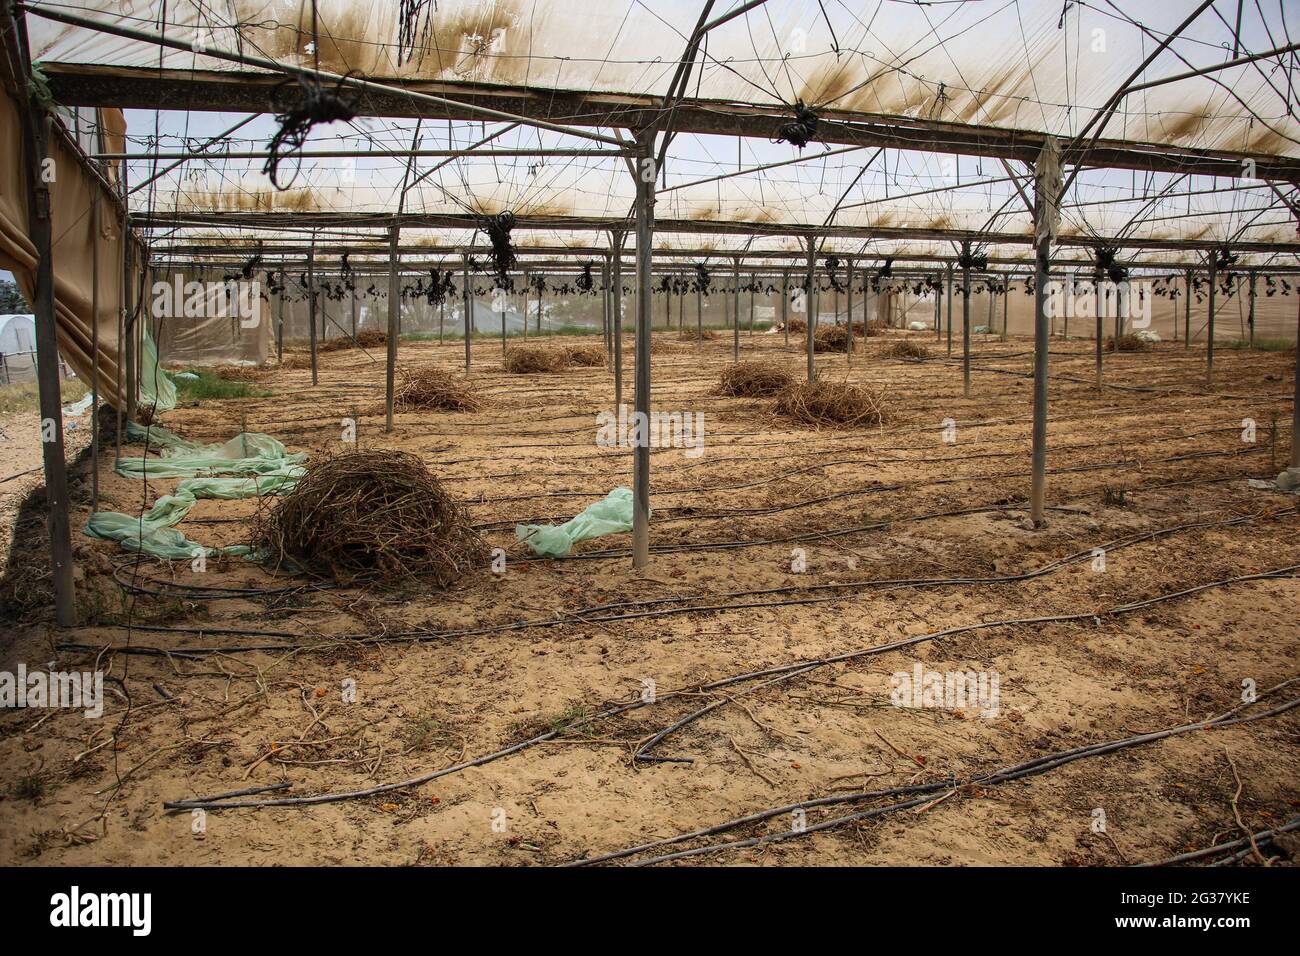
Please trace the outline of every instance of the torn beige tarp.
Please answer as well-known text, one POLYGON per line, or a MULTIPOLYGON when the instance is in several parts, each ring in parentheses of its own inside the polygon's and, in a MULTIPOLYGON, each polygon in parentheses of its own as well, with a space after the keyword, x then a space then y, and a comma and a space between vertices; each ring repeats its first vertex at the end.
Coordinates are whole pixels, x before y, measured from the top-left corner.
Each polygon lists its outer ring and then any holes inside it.
MULTIPOLYGON (((122 233, 119 210, 100 179, 87 169, 72 143, 55 127, 48 137, 48 158, 53 160, 50 190, 52 211, 52 248, 58 344, 62 358, 84 382, 92 380, 92 321, 98 328, 98 388, 103 401, 120 406, 119 374, 118 318, 121 307, 122 233), (96 254, 98 261, 98 296, 92 319, 92 289, 96 254), (95 230, 91 205, 99 197, 99 229, 95 230)), ((31 301, 34 297, 37 254, 28 234, 27 197, 20 108, 10 76, 3 76, 0 93, 0 267, 12 272, 23 294, 31 301)), ((100 110, 101 121, 119 143, 126 127, 119 110, 100 110)))

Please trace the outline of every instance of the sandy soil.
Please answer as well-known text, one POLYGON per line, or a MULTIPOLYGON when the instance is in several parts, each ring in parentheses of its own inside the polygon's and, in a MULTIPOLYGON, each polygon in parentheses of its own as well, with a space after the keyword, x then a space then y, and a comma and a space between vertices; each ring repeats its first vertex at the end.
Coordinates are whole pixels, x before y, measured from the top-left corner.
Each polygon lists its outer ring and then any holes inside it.
MULTIPOLYGON (((238 561, 209 563, 207 572, 132 560, 105 542, 80 543, 94 623, 61 632, 42 620, 4 628, 3 668, 20 661, 103 667, 111 676, 107 715, 13 710, 0 715, 0 863, 557 865, 812 798, 966 778, 1046 754, 1202 719, 1240 705, 1244 680, 1265 691, 1300 674, 1299 583, 1294 577, 1237 581, 1118 615, 1105 612, 1122 604, 1299 563, 1297 498, 1248 488, 1247 477, 1272 477, 1288 458, 1293 359, 1283 354, 1219 351, 1214 390, 1204 388, 1204 353, 1162 344, 1155 353, 1107 355, 1109 389, 1094 391, 1089 343, 1054 341, 1048 527, 1025 528, 1030 432, 1030 343, 979 341, 970 399, 962 398, 961 372, 929 334, 930 361, 884 359, 885 338, 870 339, 849 368, 843 355, 818 356, 822 377, 886 388, 890 418, 879 431, 808 430, 773 417, 769 402, 711 395, 732 346, 656 337, 655 406, 706 413, 706 454, 653 453, 653 561, 643 576, 630 569, 629 536, 587 542, 569 560, 529 561, 512 542, 515 521, 563 521, 630 478, 630 452, 595 445, 595 413, 613 407, 613 377, 602 368, 515 377, 502 373, 499 343, 475 343, 473 380, 491 404, 478 414, 400 413, 393 435, 382 433, 382 355, 325 355, 318 387, 306 371, 268 370, 259 379, 273 397, 177 409, 165 423, 194 440, 226 440, 241 420, 313 455, 340 449, 341 418, 360 410, 362 447, 396 447, 420 454, 465 502, 492 545, 510 550, 506 575, 472 574, 450 592, 313 589, 238 561), (408 779, 493 753, 551 728, 558 736, 417 786, 321 805, 254 809, 166 812, 162 802, 287 783, 254 799, 347 792, 408 779), (891 674, 923 670, 997 673, 998 712, 890 706, 891 674), (964 625, 1020 619, 829 664, 824 658, 964 625), (817 666, 701 690, 708 682, 804 660, 817 666), (653 735, 711 704, 715 707, 666 736, 640 761, 633 753, 653 735), (637 702, 653 680, 655 703, 600 717, 617 702, 637 702), (112 564, 143 590, 131 595, 112 582, 112 564), (1258 423, 1255 443, 1242 442, 1244 418, 1258 423), (343 701, 343 682, 356 681, 357 702, 343 701), (944 442, 944 419, 956 421, 955 442, 944 442)), ((698 864, 1111 864, 1155 860, 1280 824, 1300 808, 1298 709, 1263 720, 1175 736, 1004 783, 938 789, 921 804, 785 840, 691 857, 698 864)), ((205 544, 244 542, 257 502, 200 502, 180 528, 205 544)), ((110 506, 136 509, 174 484, 130 482, 103 468, 100 491, 110 506)), ((659 852, 787 832, 799 824, 788 814, 659 852)), ((799 344, 744 334, 742 349, 803 369, 799 344)), ((403 362, 461 365, 459 343, 402 345, 403 362)), ((890 802, 881 798, 806 809, 806 827, 890 802)), ((1300 682, 1274 691, 1242 714, 1258 713, 1300 696, 1300 682)), ((1294 854, 1300 843, 1292 833, 1268 852, 1294 854)))
MULTIPOLYGON (((0 537, 0 562, 7 561, 11 539, 10 533, 18 510, 23 500, 33 489, 42 485, 42 468, 39 412, 31 411, 0 416, 0 527, 5 531, 0 537)), ((72 460, 91 442, 91 419, 88 411, 80 415, 65 415, 65 454, 72 460)))

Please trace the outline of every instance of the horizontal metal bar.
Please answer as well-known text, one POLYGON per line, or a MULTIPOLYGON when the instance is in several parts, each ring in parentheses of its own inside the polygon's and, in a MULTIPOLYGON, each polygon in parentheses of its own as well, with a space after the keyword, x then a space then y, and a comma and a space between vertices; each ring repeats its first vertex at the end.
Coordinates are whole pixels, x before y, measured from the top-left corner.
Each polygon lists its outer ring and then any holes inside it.
MULTIPOLYGON (((600 157, 621 158, 632 154, 622 150, 588 149, 489 149, 485 150, 445 149, 395 150, 357 150, 339 149, 294 152, 294 159, 377 158, 463 158, 479 157, 492 158, 571 157, 600 157)), ((127 153, 100 153, 91 155, 91 159, 133 161, 211 159, 266 159, 273 155, 268 151, 234 151, 214 149, 200 151, 127 153)))
MULTIPOLYGON (((1031 232, 993 232, 944 228, 861 226, 826 226, 761 222, 679 219, 656 218, 656 233, 698 234, 782 238, 807 237, 899 241, 971 242, 986 245, 1033 245, 1031 232)), ((174 228, 178 225, 277 228, 281 223, 298 226, 376 228, 396 221, 392 213, 347 212, 343 213, 293 211, 277 212, 155 212, 133 214, 132 222, 145 227, 174 228)), ((1222 247, 1222 239, 1196 239, 1125 238, 1063 233, 1056 241, 1057 245, 1093 248, 1104 247, 1210 251, 1222 247)), ((539 216, 516 212, 515 231, 605 231, 628 228, 624 218, 585 216, 539 216)), ((404 228, 480 229, 479 218, 465 213, 404 213, 399 221, 404 228)), ((1300 255, 1300 241, 1241 241, 1232 243, 1234 249, 1243 252, 1274 252, 1300 255)), ((714 255, 734 255, 729 251, 718 251, 714 255)))

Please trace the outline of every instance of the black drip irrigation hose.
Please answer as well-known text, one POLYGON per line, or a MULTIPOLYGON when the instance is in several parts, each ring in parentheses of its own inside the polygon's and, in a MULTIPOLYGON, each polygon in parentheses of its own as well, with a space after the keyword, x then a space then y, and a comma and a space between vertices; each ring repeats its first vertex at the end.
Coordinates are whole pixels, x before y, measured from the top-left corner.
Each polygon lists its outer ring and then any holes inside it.
MULTIPOLYGON (((840 594, 783 601, 761 601, 738 604, 727 603, 687 604, 681 607, 617 614, 611 612, 689 602, 798 593, 850 591, 849 598, 864 590, 978 585, 993 586, 1021 583, 1047 575, 1071 563, 1091 558, 1094 548, 1086 548, 1030 571, 1004 576, 950 578, 902 578, 791 586, 598 604, 559 613, 556 617, 451 631, 405 631, 378 637, 362 635, 341 635, 335 639, 360 644, 417 643, 571 624, 595 624, 697 613, 711 613, 745 609, 816 604, 844 600, 840 594)), ((1300 507, 1288 510, 1177 525, 1134 534, 1098 545, 1109 553, 1150 540, 1185 531, 1238 525, 1262 519, 1271 520, 1300 512, 1300 507)), ((166 649, 150 645, 109 649, 150 656, 192 656, 208 654, 313 649, 313 644, 257 645, 166 649)), ((187 633, 252 637, 270 637, 287 640, 301 636, 298 632, 210 627, 180 629, 154 625, 136 625, 134 629, 164 633, 187 633)), ((97 652, 99 646, 67 642, 58 644, 59 650, 97 652)), ((1000 509, 962 509, 958 514, 1000 509)))
MULTIPOLYGON (((904 516, 824 531, 811 531, 771 538, 651 544, 650 554, 662 554, 725 550, 737 550, 781 544, 817 541, 883 529, 900 524, 980 513, 1021 510, 1027 507, 1028 501, 1022 499, 1004 501, 989 505, 904 516)), ((588 561, 628 557, 631 552, 629 546, 573 553, 560 557, 521 556, 513 559, 515 563, 588 561)), ((1192 484, 1231 481, 1250 476, 1248 472, 1239 472, 1224 476, 1186 481, 1160 481, 1142 484, 1126 489, 1130 491, 1155 491, 1192 484)), ((1062 506, 1048 506, 1046 510, 1054 512, 1078 513, 1078 507, 1062 506)))
MULTIPOLYGON (((880 654, 903 647, 952 635, 1002 627, 1071 622, 1091 619, 1099 623, 1102 615, 1118 615, 1200 591, 1244 582, 1294 576, 1300 565, 1294 565, 1265 572, 1226 579, 1101 611, 1088 611, 1071 614, 992 621, 957 627, 832 656, 801 661, 728 677, 694 688, 659 694, 652 700, 640 699, 614 705, 592 716, 591 720, 601 720, 684 696, 697 694, 759 678, 800 673, 844 661, 880 654)), ((567 727, 563 726, 507 746, 503 749, 405 780, 359 790, 263 800, 224 800, 218 797, 199 797, 163 802, 164 809, 175 811, 193 810, 256 809, 281 806, 308 806, 363 798, 421 785, 442 777, 489 763, 561 736, 567 727)))
MULTIPOLYGON (((968 482, 985 482, 1008 478, 1023 478, 1023 469, 971 476, 959 475, 919 482, 903 481, 888 484, 880 483, 772 506, 720 510, 709 512, 697 511, 689 507, 656 509, 654 518, 659 525, 679 521, 698 523, 706 521, 730 521, 737 518, 767 517, 842 500, 895 491, 910 491, 968 482)), ((1208 458, 1233 457, 1262 453, 1267 450, 1261 445, 1245 449, 1229 451, 1205 451, 1149 460, 1143 464, 1167 464, 1208 458)), ((1130 468, 1134 463, 1127 460, 1046 469, 1048 476, 1130 468)), ((515 524, 548 522, 568 519, 561 516, 535 516, 524 518, 507 519, 474 525, 474 530, 481 532, 511 529, 515 524)))
POLYGON ((1272 843, 1277 836, 1300 829, 1300 816, 1296 816, 1279 827, 1261 831, 1240 839, 1173 856, 1161 861, 1135 864, 1135 868, 1144 868, 1169 866, 1198 861, 1227 853, 1233 855, 1212 865, 1217 866, 1236 862, 1253 853, 1255 849, 1264 847, 1272 843))
POLYGON ((1211 719, 1042 755, 1021 763, 958 781, 952 779, 907 787, 840 795, 766 810, 697 831, 624 849, 590 859, 573 861, 569 865, 590 865, 629 857, 653 849, 714 835, 800 809, 914 794, 910 798, 870 809, 836 817, 797 829, 665 854, 634 862, 631 866, 647 866, 729 850, 748 848, 797 838, 922 805, 951 794, 979 787, 992 786, 1049 771, 1078 760, 1102 755, 1195 731, 1217 729, 1279 716, 1300 706, 1300 698, 1294 698, 1279 706, 1258 714, 1237 717, 1231 716, 1247 706, 1239 707, 1211 719))
MULTIPOLYGON (((1012 450, 918 458, 879 456, 868 458, 843 458, 801 466, 769 476, 733 485, 703 485, 655 488, 656 499, 674 495, 732 493, 770 484, 800 475, 833 467, 855 465, 878 466, 885 464, 916 465, 933 465, 956 461, 964 462, 1002 458, 1023 458, 1023 451, 1012 450)), ((589 498, 603 494, 603 488, 577 490, 547 491, 502 496, 466 498, 464 503, 468 505, 496 504, 545 498, 589 498)), ((1237 425, 1209 427, 1200 431, 1157 436, 1146 439, 1148 445, 1166 442, 1181 441, 1210 434, 1241 431, 1237 425)), ((1053 451, 1058 454, 1126 444, 1122 441, 1110 440, 1057 445, 1053 451)), ((442 482, 480 480, 478 476, 442 478, 442 482)), ((727 460, 754 460, 741 455, 727 460)), ((518 478, 514 472, 497 477, 518 478)), ((980 480, 989 476, 979 475, 968 480, 980 480)), ((586 471, 567 473, 585 475, 586 471)))
POLYGON ((276 588, 244 588, 191 584, 179 585, 141 574, 135 576, 130 580, 123 580, 122 573, 133 565, 135 557, 112 567, 112 578, 125 593, 190 601, 236 599, 279 596, 311 591, 328 591, 337 589, 337 585, 331 583, 305 581, 292 585, 276 588))

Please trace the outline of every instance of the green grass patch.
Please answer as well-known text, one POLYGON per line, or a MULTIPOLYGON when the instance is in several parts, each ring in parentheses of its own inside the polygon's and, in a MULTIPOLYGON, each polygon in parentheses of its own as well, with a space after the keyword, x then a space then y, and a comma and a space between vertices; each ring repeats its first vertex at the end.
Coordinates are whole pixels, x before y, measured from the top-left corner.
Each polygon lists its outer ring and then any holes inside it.
POLYGON ((195 379, 185 378, 172 379, 176 385, 178 402, 189 402, 256 397, 265 397, 271 393, 248 382, 224 379, 212 369, 200 368, 192 368, 185 370, 199 376, 195 379))
MULTIPOLYGON (((0 386, 0 414, 10 414, 22 412, 34 412, 39 410, 39 390, 35 380, 28 382, 21 382, 0 386)), ((81 400, 90 390, 89 386, 75 377, 61 380, 61 403, 66 405, 81 400)))

